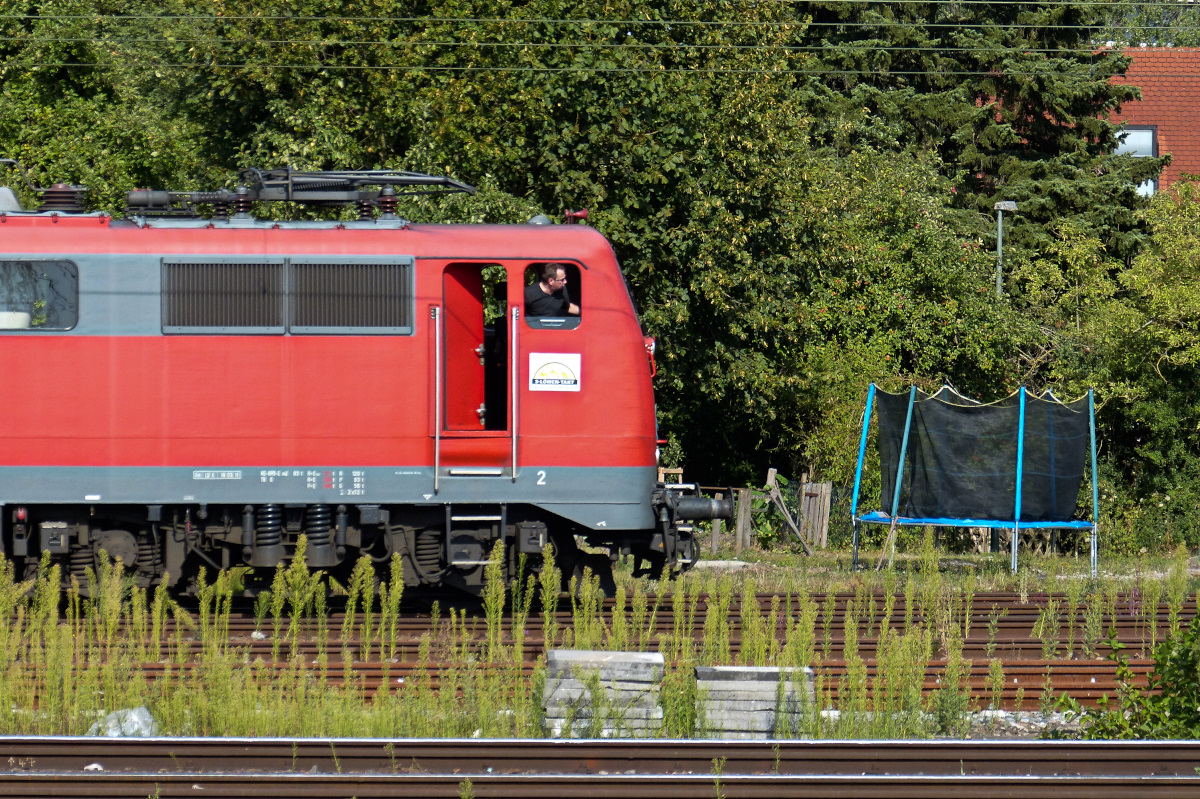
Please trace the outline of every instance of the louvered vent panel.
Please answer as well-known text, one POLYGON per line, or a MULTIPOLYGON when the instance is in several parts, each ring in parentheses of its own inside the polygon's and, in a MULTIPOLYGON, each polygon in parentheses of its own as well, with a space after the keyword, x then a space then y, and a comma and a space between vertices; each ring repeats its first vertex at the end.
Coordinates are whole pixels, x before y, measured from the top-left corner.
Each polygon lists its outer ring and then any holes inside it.
POLYGON ((385 328, 398 329, 411 327, 411 266, 401 263, 334 264, 330 263, 292 263, 290 289, 291 328, 385 328))
POLYGON ((168 263, 164 264, 164 326, 168 328, 231 328, 276 329, 283 327, 284 270, 281 263, 168 263))

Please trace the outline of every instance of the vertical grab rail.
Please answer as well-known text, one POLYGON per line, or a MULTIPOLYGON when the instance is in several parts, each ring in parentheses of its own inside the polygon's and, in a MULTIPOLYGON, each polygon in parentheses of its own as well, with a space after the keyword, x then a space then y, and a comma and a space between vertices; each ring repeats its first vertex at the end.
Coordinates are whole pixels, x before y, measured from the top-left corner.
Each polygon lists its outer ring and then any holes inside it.
POLYGON ((518 424, 519 416, 518 412, 519 390, 519 368, 520 364, 518 340, 520 309, 516 307, 512 308, 510 340, 512 397, 510 404, 512 417, 511 424, 512 458, 512 481, 516 483, 517 477, 518 424))
POLYGON ((434 456, 434 495, 438 493, 439 489, 440 467, 440 447, 443 397, 442 378, 442 329, 440 307, 435 305, 430 307, 430 315, 434 329, 435 345, 435 394, 434 401, 435 405, 434 456))

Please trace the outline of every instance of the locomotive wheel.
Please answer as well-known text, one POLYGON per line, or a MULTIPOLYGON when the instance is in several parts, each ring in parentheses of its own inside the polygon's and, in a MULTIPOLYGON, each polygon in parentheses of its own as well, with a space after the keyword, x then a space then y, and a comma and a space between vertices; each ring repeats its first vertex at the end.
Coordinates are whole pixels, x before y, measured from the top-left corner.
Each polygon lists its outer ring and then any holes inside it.
POLYGON ((100 568, 106 556, 109 562, 120 560, 125 571, 132 571, 136 568, 138 561, 138 546, 137 541, 133 534, 125 530, 116 529, 103 531, 97 537, 94 547, 96 568, 100 568))
MULTIPOLYGON (((612 564, 608 555, 603 553, 584 553, 580 552, 571 575, 575 579, 576 591, 577 595, 584 582, 585 571, 590 570, 591 574, 599 578, 599 585, 605 596, 610 598, 616 595, 616 587, 612 569, 612 564)), ((564 579, 567 579, 567 574, 564 570, 564 579)))

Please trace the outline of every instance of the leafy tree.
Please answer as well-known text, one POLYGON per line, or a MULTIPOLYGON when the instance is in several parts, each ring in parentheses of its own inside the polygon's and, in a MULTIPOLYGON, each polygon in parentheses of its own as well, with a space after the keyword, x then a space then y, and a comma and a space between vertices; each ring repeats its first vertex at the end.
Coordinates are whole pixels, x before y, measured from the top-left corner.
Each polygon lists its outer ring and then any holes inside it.
MULTIPOLYGON (((1187 320, 1168 322, 1148 284, 1117 275, 1141 235, 1134 187, 1157 171, 1159 161, 1111 156, 1114 130, 1104 116, 1135 93, 1107 81, 1128 59, 1090 46, 1101 17, 1085 4, 792 3, 785 0, 364 0, 351 6, 320 0, 127 3, 118 8, 106 0, 0 0, 1 151, 33 165, 36 179, 86 183, 97 207, 120 210, 124 191, 135 186, 206 187, 229 179, 235 167, 292 165, 304 169, 390 167, 452 174, 482 186, 479 196, 405 202, 404 214, 427 220, 521 221, 539 210, 590 207, 592 223, 611 239, 637 294, 648 331, 659 338, 661 430, 686 446, 689 470, 704 481, 757 481, 768 463, 844 476, 851 466, 866 383, 951 382, 967 393, 995 397, 1024 378, 1082 384, 1100 369, 1159 447, 1192 445, 1166 439, 1170 421, 1189 417, 1184 393, 1167 388, 1132 353, 1156 352, 1187 320), (1012 198, 1022 207, 1007 235, 1018 272, 1008 304, 991 293, 991 203, 1012 198), (1137 328, 1142 313, 1162 322, 1137 328)), ((1166 368, 1189 369, 1172 343, 1166 368)))
POLYGON ((154 23, 139 19, 132 23, 114 21, 116 13, 139 14, 158 7, 144 2, 118 4, 80 0, 2 0, 0 8, 0 130, 0 155, 21 160, 39 185, 65 181, 87 185, 90 201, 96 208, 122 208, 124 193, 138 186, 188 186, 208 171, 200 129, 171 114, 155 97, 151 89, 162 77, 147 41, 159 38, 154 23))

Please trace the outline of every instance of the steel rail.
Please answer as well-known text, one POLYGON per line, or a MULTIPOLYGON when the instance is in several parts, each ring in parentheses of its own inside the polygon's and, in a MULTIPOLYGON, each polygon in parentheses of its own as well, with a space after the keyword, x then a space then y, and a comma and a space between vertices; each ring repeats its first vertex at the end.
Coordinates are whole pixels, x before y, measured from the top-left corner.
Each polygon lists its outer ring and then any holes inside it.
POLYGON ((405 797, 461 799, 464 795, 479 797, 561 798, 570 795, 620 799, 691 799, 716 796, 728 799, 768 799, 803 796, 812 799, 991 799, 1039 796, 1057 799, 1193 799, 1200 790, 1200 777, 1159 776, 1141 777, 1063 777, 1018 775, 996 776, 941 775, 931 776, 724 774, 621 775, 375 774, 288 774, 220 775, 137 773, 111 774, 31 773, 0 775, 0 798, 37 796, 100 799, 135 796, 170 797, 258 797, 265 799, 405 797))
POLYGON ((539 739, 308 739, 186 738, 123 739, 0 736, 0 775, 134 773, 207 775, 248 773, 293 774, 381 774, 385 775, 458 774, 474 777, 490 774, 553 775, 681 774, 712 775, 714 758, 722 758, 721 775, 932 776, 1195 777, 1200 755, 1200 741, 894 741, 551 740, 539 739))

